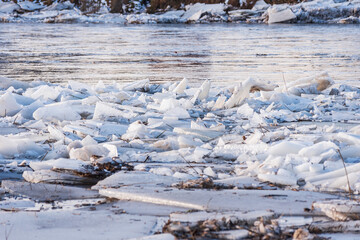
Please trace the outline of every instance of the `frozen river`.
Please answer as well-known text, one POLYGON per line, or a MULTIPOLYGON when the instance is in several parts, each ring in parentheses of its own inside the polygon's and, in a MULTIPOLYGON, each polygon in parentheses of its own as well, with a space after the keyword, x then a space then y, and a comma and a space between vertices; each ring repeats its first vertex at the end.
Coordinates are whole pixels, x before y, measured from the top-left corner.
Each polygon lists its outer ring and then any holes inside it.
POLYGON ((225 85, 229 82, 241 81, 251 76, 282 83, 284 78, 288 81, 307 76, 326 70, 334 80, 347 81, 352 84, 358 84, 360 77, 360 27, 356 25, 270 25, 220 24, 198 25, 144 25, 62 24, 0 24, 0 69, 1 75, 24 81, 41 80, 53 82, 61 82, 72 80, 95 83, 99 80, 110 81, 132 81, 146 78, 159 82, 180 80, 185 76, 193 83, 205 79, 210 79, 220 85, 225 85))

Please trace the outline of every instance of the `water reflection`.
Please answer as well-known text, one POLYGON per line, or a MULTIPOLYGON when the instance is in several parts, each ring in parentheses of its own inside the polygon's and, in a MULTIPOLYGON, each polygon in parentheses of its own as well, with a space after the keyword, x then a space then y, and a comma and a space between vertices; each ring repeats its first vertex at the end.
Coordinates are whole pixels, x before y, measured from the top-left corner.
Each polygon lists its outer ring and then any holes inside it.
POLYGON ((63 82, 69 80, 76 80, 94 83, 99 80, 108 81, 132 81, 147 78, 158 82, 180 80, 185 77, 194 82, 205 79, 210 79, 220 85, 244 80, 250 76, 257 76, 264 79, 283 83, 283 76, 288 81, 326 70, 336 80, 350 81, 357 84, 360 78, 360 28, 353 25, 245 25, 233 24, 187 25, 153 25, 125 26, 121 25, 45 24, 0 24, 0 70, 2 75, 25 81, 40 80, 55 82, 63 82))

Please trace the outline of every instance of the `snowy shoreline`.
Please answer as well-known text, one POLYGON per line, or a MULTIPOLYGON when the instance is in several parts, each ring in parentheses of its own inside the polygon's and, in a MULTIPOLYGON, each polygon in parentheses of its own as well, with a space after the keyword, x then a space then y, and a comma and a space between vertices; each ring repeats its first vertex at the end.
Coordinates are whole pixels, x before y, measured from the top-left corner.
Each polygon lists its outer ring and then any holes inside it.
POLYGON ((197 4, 185 6, 184 10, 170 10, 163 13, 150 14, 146 13, 135 13, 121 14, 109 13, 109 8, 103 5, 97 13, 89 14, 83 13, 70 2, 56 3, 46 7, 29 1, 24 1, 17 4, 12 2, 0 2, 0 22, 29 23, 37 22, 38 23, 104 23, 127 24, 145 24, 168 23, 201 23, 222 22, 245 23, 267 23, 269 24, 287 22, 288 23, 308 23, 335 24, 360 23, 360 1, 356 0, 345 1, 341 0, 316 0, 299 3, 294 5, 285 4, 273 5, 266 4, 264 1, 258 1, 252 9, 247 9, 229 10, 226 4, 197 4))
POLYGON ((0 235, 5 236, 11 227, 25 224, 22 230, 16 229, 11 236, 16 239, 26 236, 36 236, 41 240, 56 232, 61 240, 68 234, 94 239, 100 236, 127 238, 149 237, 159 239, 189 238, 196 228, 197 237, 232 239, 283 236, 301 239, 323 233, 350 235, 360 231, 358 221, 360 206, 357 200, 360 189, 360 160, 359 156, 360 130, 360 88, 334 81, 326 72, 315 76, 292 81, 280 86, 261 80, 252 78, 225 88, 215 87, 207 80, 199 87, 194 87, 185 79, 180 82, 164 84, 153 84, 147 79, 124 85, 117 83, 106 85, 101 82, 94 86, 72 81, 62 85, 43 82, 23 82, 0 77, 0 166, 2 172, 22 174, 24 181, 2 180, 0 191, 0 221, 4 223, 0 228, 0 235), (96 223, 98 231, 89 230, 96 223))

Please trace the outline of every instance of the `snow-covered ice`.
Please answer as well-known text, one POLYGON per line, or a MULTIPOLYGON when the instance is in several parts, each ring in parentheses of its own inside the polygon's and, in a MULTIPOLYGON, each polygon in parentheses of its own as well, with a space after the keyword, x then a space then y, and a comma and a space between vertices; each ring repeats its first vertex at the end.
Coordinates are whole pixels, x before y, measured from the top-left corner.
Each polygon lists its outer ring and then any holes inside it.
MULTIPOLYGON (((112 23, 116 24, 163 23, 198 23, 223 22, 269 23, 269 24, 286 22, 305 23, 360 23, 359 1, 355 0, 342 1, 326 0, 302 1, 296 4, 278 4, 272 5, 268 4, 263 1, 257 1, 252 9, 233 9, 227 3, 211 4, 196 3, 184 6, 181 10, 168 9, 167 11, 153 14, 146 13, 145 7, 125 14, 109 13, 110 8, 107 6, 105 0, 99 9, 92 13, 82 12, 69 1, 59 2, 55 1, 52 5, 46 7, 42 5, 26 0, 17 3, 11 2, 0 2, 0 22, 32 22, 55 23, 112 23)), ((138 4, 138 0, 133 2, 138 4)))
MULTIPOLYGON (((359 123, 360 89, 334 80, 326 73, 320 73, 312 77, 303 78, 280 86, 253 78, 221 88, 206 80, 198 88, 186 79, 174 84, 152 84, 148 79, 125 85, 99 83, 93 86, 71 81, 65 84, 53 84, 47 83, 27 84, 8 79, 0 85, 0 96, 3 113, 0 119, 0 167, 3 174, 21 174, 26 182, 3 181, 0 193, 2 197, 0 217, 6 223, 0 231, 7 232, 9 227, 22 219, 29 225, 14 236, 25 230, 35 234, 40 233, 43 238, 52 230, 60 231, 74 230, 70 223, 72 213, 81 222, 77 226, 83 230, 88 228, 89 220, 106 216, 122 221, 136 222, 136 226, 121 236, 125 238, 150 236, 157 232, 185 238, 190 230, 196 226, 205 234, 207 230, 202 226, 223 226, 210 231, 212 237, 252 236, 254 230, 267 234, 279 234, 274 228, 279 227, 293 234, 303 232, 316 235, 316 229, 308 226, 308 220, 324 232, 335 232, 336 226, 344 226, 350 233, 358 231, 356 223, 359 206, 356 201, 360 190, 359 123), (45 219, 54 220, 54 213, 62 215, 57 221, 58 227, 46 223, 45 219), (26 214, 34 210, 43 220, 35 220, 26 214), (251 231, 236 231, 245 224, 251 225, 251 231), (328 219, 325 225, 315 219, 315 215, 328 219), (140 214, 149 210, 153 206, 154 211, 148 214, 140 214), (287 214, 301 219, 286 219, 287 214), (55 202, 51 208, 43 202, 55 202), (9 209, 16 211, 12 219, 9 209), (341 225, 338 220, 350 221, 341 225), (303 229, 296 232, 291 226, 303 229), (124 208, 116 207, 116 204, 124 204, 124 208), (82 217, 90 219, 81 223, 82 217)), ((99 226, 104 227, 108 223, 104 220, 99 226)))

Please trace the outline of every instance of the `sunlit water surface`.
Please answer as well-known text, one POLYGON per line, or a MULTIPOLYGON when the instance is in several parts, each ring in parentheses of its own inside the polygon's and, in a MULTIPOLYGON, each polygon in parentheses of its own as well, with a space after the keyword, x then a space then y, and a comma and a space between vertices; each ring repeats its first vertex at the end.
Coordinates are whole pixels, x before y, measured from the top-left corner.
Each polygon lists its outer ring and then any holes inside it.
POLYGON ((356 25, 270 25, 220 24, 198 25, 146 25, 64 24, 0 24, 0 75, 24 81, 40 80, 54 82, 66 82, 71 79, 90 83, 119 81, 126 82, 148 78, 154 82, 177 81, 185 77, 195 84, 205 79, 211 79, 213 83, 224 86, 230 83, 242 81, 251 76, 279 83, 293 80, 326 71, 336 80, 358 85, 360 78, 360 27, 356 25))

